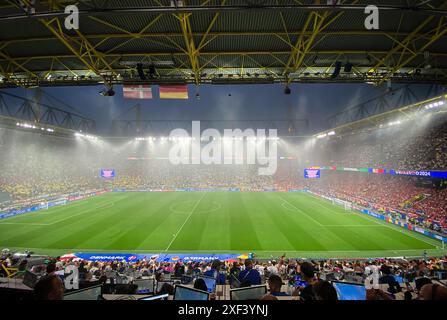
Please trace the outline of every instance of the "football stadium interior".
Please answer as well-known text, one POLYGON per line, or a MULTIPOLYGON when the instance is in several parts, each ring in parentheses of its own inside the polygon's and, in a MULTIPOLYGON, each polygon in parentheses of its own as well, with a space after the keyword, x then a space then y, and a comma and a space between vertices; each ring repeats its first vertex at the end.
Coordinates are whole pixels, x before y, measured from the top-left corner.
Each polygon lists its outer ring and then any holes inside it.
POLYGON ((353 1, 283 0, 152 0, 144 1, 0 0, 0 250, 0 299, 87 300, 447 300, 447 35, 447 1, 353 1))

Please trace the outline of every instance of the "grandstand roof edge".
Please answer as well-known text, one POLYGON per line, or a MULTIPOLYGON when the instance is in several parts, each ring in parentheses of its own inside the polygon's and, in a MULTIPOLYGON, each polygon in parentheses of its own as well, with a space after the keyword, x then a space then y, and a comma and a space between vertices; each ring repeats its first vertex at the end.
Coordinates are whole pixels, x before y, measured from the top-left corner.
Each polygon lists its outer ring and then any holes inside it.
POLYGON ((411 104, 398 108, 378 114, 359 120, 347 123, 339 126, 319 132, 313 135, 314 138, 318 136, 325 135, 331 132, 336 131, 342 130, 347 128, 349 129, 358 124, 367 123, 371 123, 371 119, 375 119, 403 111, 421 106, 440 99, 447 99, 447 94, 441 95, 425 100, 421 101, 411 104))

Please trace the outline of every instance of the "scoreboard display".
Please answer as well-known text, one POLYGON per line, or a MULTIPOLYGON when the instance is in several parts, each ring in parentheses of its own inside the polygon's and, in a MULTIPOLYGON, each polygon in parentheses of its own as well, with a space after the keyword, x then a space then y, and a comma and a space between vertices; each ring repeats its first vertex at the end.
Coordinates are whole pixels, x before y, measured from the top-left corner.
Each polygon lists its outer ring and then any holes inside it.
POLYGON ((304 169, 304 178, 307 179, 320 179, 321 177, 321 170, 319 169, 304 169))
POLYGON ((103 178, 107 179, 114 178, 115 176, 115 169, 101 169, 100 172, 100 176, 103 178))

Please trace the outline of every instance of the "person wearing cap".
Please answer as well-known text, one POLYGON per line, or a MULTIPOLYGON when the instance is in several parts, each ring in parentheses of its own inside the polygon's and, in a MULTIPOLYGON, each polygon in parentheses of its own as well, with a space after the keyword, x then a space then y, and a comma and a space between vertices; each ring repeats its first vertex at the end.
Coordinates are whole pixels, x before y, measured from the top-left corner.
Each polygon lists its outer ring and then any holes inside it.
POLYGON ((274 274, 270 276, 268 280, 269 290, 271 295, 276 297, 281 296, 288 296, 290 295, 286 293, 281 291, 281 290, 283 283, 281 277, 280 277, 277 275, 274 274))

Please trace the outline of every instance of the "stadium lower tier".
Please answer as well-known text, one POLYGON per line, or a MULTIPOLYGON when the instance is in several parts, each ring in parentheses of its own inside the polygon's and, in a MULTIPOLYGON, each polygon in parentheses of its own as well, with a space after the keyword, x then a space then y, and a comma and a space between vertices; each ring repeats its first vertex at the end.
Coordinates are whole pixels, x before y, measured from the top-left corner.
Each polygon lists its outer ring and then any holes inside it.
POLYGON ((285 254, 290 257, 302 258, 359 257, 388 257, 432 255, 442 255, 446 253, 441 242, 377 219, 306 193, 177 192, 161 193, 115 192, 55 207, 0 220, 0 247, 16 250, 31 250, 39 254, 60 255, 71 252, 133 253, 137 254, 182 253, 253 253, 259 258, 268 258, 285 254))

